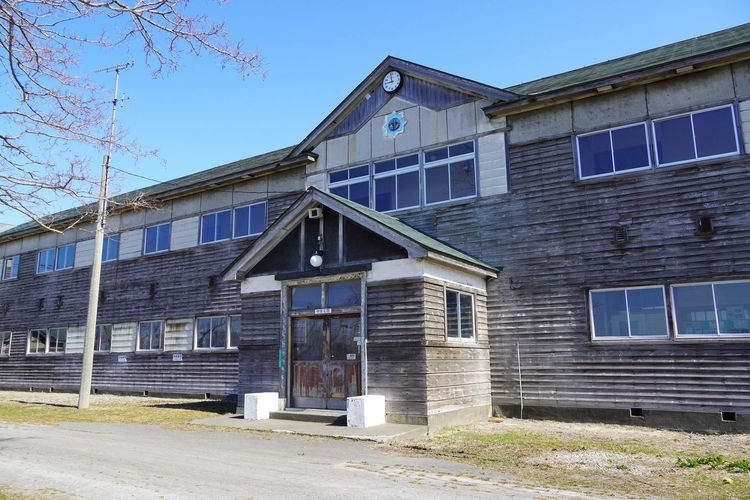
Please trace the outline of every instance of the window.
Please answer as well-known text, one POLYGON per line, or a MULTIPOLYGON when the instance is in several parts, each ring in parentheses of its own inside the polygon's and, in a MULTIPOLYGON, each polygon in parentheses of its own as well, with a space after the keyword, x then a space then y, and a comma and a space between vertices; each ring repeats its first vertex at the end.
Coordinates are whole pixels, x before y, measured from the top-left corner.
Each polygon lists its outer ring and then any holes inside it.
POLYGON ((239 315, 228 316, 200 317, 196 319, 196 328, 195 347, 198 349, 215 349, 234 348, 238 346, 241 327, 241 320, 239 315))
POLYGON ((164 331, 164 321, 147 321, 139 323, 137 342, 138 342, 137 349, 142 351, 151 350, 158 350, 162 348, 162 342, 164 331))
POLYGON ((656 146, 657 161, 658 165, 666 165, 677 164, 696 160, 720 157, 739 153, 739 147, 733 106, 725 106, 653 121, 653 127, 656 146))
POLYGON ((238 238, 246 236, 256 235, 261 233, 267 228, 267 202, 262 202, 234 209, 234 237, 238 238))
POLYGON ((230 239, 232 230, 231 215, 231 210, 225 210, 219 212, 203 215, 201 219, 201 243, 208 243, 230 239))
POLYGON ((425 204, 431 204, 477 196, 474 147, 473 141, 463 143, 432 150, 424 151, 425 204))
POLYGON ((108 352, 111 350, 112 334, 112 325, 96 325, 95 335, 94 352, 108 352))
POLYGON ((750 281, 677 285, 672 287, 673 314, 676 331, 676 335, 681 336, 712 337, 750 334, 750 281))
POLYGON ((145 233, 145 240, 144 253, 147 254, 168 251, 170 244, 170 230, 171 226, 170 223, 163 224, 146 228, 145 233))
POLYGON ((103 241, 102 258, 103 262, 114 261, 119 258, 120 234, 114 234, 105 236, 103 241))
POLYGON ((445 298, 446 320, 446 334, 448 338, 465 339, 474 339, 474 319, 473 296, 469 294, 451 290, 446 290, 445 298))
POLYGON ((29 330, 28 351, 29 354, 36 354, 65 353, 66 338, 67 332, 67 328, 52 328, 48 329, 29 330))
POLYGON ((76 244, 72 243, 64 246, 43 250, 38 253, 37 274, 47 273, 52 271, 73 268, 75 257, 76 244))
POLYGON ((624 338, 668 338, 668 329, 664 288, 660 285, 651 287, 636 287, 619 289, 593 290, 589 291, 591 320, 593 331, 593 338, 601 339, 624 338))
POLYGON ((334 194, 368 207, 370 206, 370 171, 369 164, 335 172, 329 173, 329 191, 334 194))
POLYGON ((582 135, 577 137, 579 173, 581 179, 615 174, 650 167, 651 162, 645 123, 641 123, 589 134, 582 135))
POLYGON ((382 212, 419 206, 420 185, 419 180, 419 158, 418 153, 406 156, 374 163, 375 203, 375 209, 382 212))
POLYGON ((0 356, 10 356, 11 338, 12 334, 9 330, 5 332, 0 332, 0 356))
POLYGON ((6 257, 2 259, 2 268, 0 271, 1 274, 0 278, 3 280, 7 280, 16 279, 18 276, 18 272, 20 261, 20 256, 18 255, 6 257))

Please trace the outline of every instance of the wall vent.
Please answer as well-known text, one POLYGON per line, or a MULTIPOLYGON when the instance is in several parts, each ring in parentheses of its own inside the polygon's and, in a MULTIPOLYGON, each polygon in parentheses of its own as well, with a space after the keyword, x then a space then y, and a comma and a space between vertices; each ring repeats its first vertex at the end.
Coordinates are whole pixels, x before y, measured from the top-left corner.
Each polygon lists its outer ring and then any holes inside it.
POLYGON ((39 298, 38 301, 37 307, 40 311, 44 309, 45 303, 45 299, 43 298, 39 298))
POLYGON ((157 289, 157 284, 155 283, 151 283, 149 286, 149 296, 152 300, 156 295, 157 289))
POLYGON ((699 235, 710 235, 714 233, 713 221, 711 217, 706 215, 701 215, 696 218, 696 233, 699 235))
POLYGON ((633 417, 638 417, 642 418, 644 416, 643 413, 643 409, 641 408, 631 408, 630 411, 630 416, 633 417))
POLYGON ((323 212, 322 208, 318 207, 314 207, 316 208, 310 208, 308 211, 308 218, 311 219, 319 219, 323 217, 323 212))
POLYGON ((617 226, 613 228, 613 242, 618 245, 623 245, 629 241, 629 236, 627 226, 617 226))
POLYGON ((727 422, 735 422, 736 420, 736 413, 734 412, 721 412, 721 417, 722 421, 727 422))

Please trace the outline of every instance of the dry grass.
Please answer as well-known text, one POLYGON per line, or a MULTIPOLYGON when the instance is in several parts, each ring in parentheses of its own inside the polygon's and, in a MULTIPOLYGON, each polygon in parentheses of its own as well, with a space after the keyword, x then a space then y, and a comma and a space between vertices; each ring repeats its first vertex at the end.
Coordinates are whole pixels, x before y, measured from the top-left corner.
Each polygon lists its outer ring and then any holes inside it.
POLYGON ((469 427, 446 429, 427 440, 397 445, 401 450, 461 461, 520 477, 531 485, 552 487, 582 492, 630 497, 704 498, 750 498, 750 474, 713 470, 706 466, 687 468, 677 466, 677 458, 712 456, 720 455, 731 461, 750 458, 750 435, 710 436, 615 425, 583 424, 507 419, 494 419, 490 422, 469 427))

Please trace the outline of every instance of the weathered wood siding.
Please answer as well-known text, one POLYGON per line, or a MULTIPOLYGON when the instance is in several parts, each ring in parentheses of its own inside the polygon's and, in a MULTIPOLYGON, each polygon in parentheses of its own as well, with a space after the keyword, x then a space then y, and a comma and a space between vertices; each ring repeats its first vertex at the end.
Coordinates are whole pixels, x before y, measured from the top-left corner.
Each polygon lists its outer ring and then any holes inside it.
POLYGON ((283 398, 283 391, 280 387, 279 353, 280 345, 281 311, 281 293, 277 291, 242 295, 242 332, 240 336, 239 375, 239 394, 258 392, 279 392, 283 398))
POLYGON ((586 297, 587 288, 750 278, 750 165, 746 156, 719 161, 662 168, 592 181, 576 181, 570 135, 545 141, 509 146, 511 192, 504 195, 402 216, 404 221, 494 265, 504 267, 499 278, 488 283, 488 315, 491 352, 493 405, 519 405, 517 345, 520 349, 525 405, 603 408, 652 408, 691 411, 750 411, 750 342, 740 339, 722 341, 663 341, 603 343, 590 341, 586 297), (695 235, 694 217, 700 213, 712 216, 717 233, 709 237, 695 235), (627 224, 631 241, 621 247, 613 243, 613 226, 627 224))

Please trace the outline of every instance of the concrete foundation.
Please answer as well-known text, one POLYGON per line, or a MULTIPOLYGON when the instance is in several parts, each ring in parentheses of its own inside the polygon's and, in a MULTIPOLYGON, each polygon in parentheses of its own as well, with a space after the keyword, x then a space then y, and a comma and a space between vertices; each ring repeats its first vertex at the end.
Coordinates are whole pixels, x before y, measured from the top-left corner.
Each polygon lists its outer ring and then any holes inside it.
POLYGON ((249 393, 244 395, 244 419, 253 420, 259 420, 268 419, 270 415, 270 412, 277 411, 279 405, 278 394, 274 392, 266 392, 264 393, 249 393))
POLYGON ((385 424, 385 397, 381 395, 367 395, 347 398, 347 426, 362 428, 385 424))

